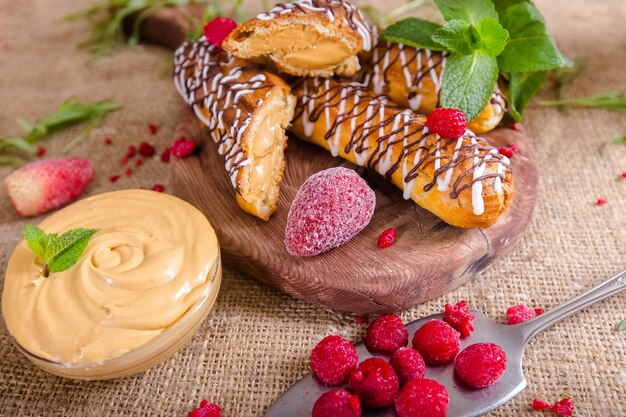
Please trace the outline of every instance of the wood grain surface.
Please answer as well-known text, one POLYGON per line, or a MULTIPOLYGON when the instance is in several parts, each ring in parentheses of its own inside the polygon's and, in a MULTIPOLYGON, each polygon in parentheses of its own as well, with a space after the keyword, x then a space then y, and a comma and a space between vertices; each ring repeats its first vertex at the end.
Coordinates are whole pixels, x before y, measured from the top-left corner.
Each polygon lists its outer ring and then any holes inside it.
POLYGON ((478 273, 509 252, 520 239, 529 222, 537 196, 538 168, 531 142, 525 134, 508 129, 498 129, 486 135, 492 144, 499 147, 515 142, 520 150, 512 159, 512 167, 515 177, 515 195, 510 207, 494 226, 483 229, 462 229, 450 226, 412 202, 404 200, 401 192, 377 174, 372 174, 339 158, 333 158, 327 151, 290 137, 286 154, 286 166, 276 213, 266 223, 238 209, 233 190, 215 146, 190 110, 185 109, 181 113, 176 135, 201 139, 203 147, 199 155, 184 159, 171 159, 175 193, 201 210, 216 229, 225 265, 237 268, 260 280, 293 296, 331 308, 363 314, 398 311, 439 296, 465 283, 478 273), (289 255, 283 244, 284 232, 289 208, 299 187, 313 173, 333 166, 344 166, 356 169, 376 192, 376 210, 371 222, 360 234, 342 246, 314 257, 302 258, 289 255), (376 246, 378 235, 388 227, 394 227, 399 235, 395 244, 383 250, 376 246))

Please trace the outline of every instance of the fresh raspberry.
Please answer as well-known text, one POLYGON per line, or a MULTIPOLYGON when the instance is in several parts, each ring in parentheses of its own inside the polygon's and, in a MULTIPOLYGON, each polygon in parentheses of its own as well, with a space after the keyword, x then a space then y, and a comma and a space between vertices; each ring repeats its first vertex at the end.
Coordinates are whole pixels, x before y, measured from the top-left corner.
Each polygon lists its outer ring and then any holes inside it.
POLYGON ((131 176, 133 174, 133 170, 131 168, 127 168, 129 169, 126 169, 125 174, 127 176, 131 176))
POLYGON ((325 393, 318 398, 313 407, 312 413, 312 417, 360 417, 362 413, 360 402, 358 397, 344 390, 338 389, 334 389, 325 393))
POLYGON ((130 145, 127 150, 127 151, 125 155, 127 158, 131 158, 135 156, 136 154, 136 149, 134 145, 130 145))
POLYGON ((163 185, 159 184, 155 184, 152 188, 151 190, 153 191, 160 192, 164 192, 165 188, 163 185))
POLYGON ((403 385, 409 381, 415 379, 421 379, 425 376, 426 367, 425 363, 421 355, 415 350, 409 347, 401 347, 392 354, 390 360, 390 364, 395 371, 401 385, 403 385))
POLYGON ((352 373, 350 377, 349 386, 350 390, 358 396, 362 404, 368 407, 375 408, 385 407, 391 405, 398 394, 399 386, 399 382, 398 378, 390 364, 383 359, 374 357, 361 362, 357 368, 352 373))
POLYGON ((506 369, 506 354, 500 346, 492 343, 479 343, 468 346, 457 357, 454 367, 456 375, 469 386, 475 388, 484 388, 496 382, 504 373, 506 369))
POLYGON ((604 198, 599 198, 598 200, 597 198, 596 204, 597 206, 601 206, 606 204, 607 202, 608 201, 604 198))
POLYGON ((445 417, 447 413, 449 400, 447 392, 444 386, 433 380, 427 379, 410 380, 401 390, 395 402, 395 409, 398 417, 445 417))
POLYGON ((204 34, 208 43, 216 46, 220 49, 222 49, 222 44, 225 38, 236 28, 237 24, 234 20, 227 18, 218 17, 205 24, 204 29, 204 34))
POLYGON ((148 128, 149 132, 151 135, 155 135, 158 131, 158 126, 154 124, 150 123, 149 125, 148 123, 148 128))
POLYGON ((388 228, 379 235, 377 243, 377 246, 382 249, 382 248, 386 248, 392 245, 396 239, 397 235, 394 229, 392 228, 388 228))
POLYGON ((572 416, 574 408, 574 401, 570 398, 563 398, 555 403, 552 407, 553 412, 560 416, 572 416))
POLYGON ((464 113, 458 110, 450 108, 435 108, 427 118, 426 125, 429 131, 433 132, 444 138, 453 139, 457 139, 465 134, 467 127, 467 121, 464 113))
POLYGON ((358 355, 353 344, 339 336, 335 335, 331 335, 324 338, 315 346, 311 353, 310 366, 313 371, 322 382, 327 385, 340 385, 346 382, 355 368, 358 362, 358 355))
POLYGON ((202 400, 199 407, 195 409, 188 414, 188 417, 221 417, 221 407, 213 403, 206 400, 202 400))
POLYGON ((467 307, 465 300, 462 300, 453 306, 449 304, 445 304, 444 311, 443 320, 455 329, 461 333, 462 337, 469 337, 474 330, 474 325, 473 323, 476 317, 473 315, 467 307))
POLYGON ((516 144, 511 144, 510 146, 498 148, 498 152, 503 155, 509 158, 511 158, 514 154, 518 152, 518 148, 516 144))
POLYGON ((449 325, 443 321, 439 320, 433 320, 426 323, 419 329, 415 333, 412 341, 414 349, 418 351, 422 356, 425 362, 430 365, 441 365, 452 361, 459 351, 460 333, 455 330, 449 325))
POLYGON ((106 137, 105 139, 104 137, 104 144, 107 145, 111 145, 113 142, 111 138, 110 137, 106 137))
POLYGON ((532 404, 533 410, 538 411, 542 411, 553 408, 552 407, 549 403, 548 403, 539 398, 535 398, 532 404))
POLYGON ((137 159, 135 162, 135 167, 139 167, 143 165, 143 160, 141 159, 137 159))
POLYGON ((160 158, 161 162, 165 163, 169 163, 171 156, 171 148, 167 148, 161 153, 160 158))
POLYGON ((116 182, 120 179, 120 175, 114 175, 109 178, 109 179, 111 183, 115 183, 116 182))
POLYGON ((170 153, 174 156, 180 158, 184 158, 190 155, 194 152, 197 147, 197 142, 194 140, 190 140, 185 138, 177 139, 170 149, 170 153))
POLYGON ((337 167, 321 171, 309 177, 299 189, 289 211, 286 226, 284 243, 287 250, 292 256, 313 256, 334 248, 350 240, 367 226, 373 214, 376 202, 375 193, 355 171, 347 168, 337 167))
POLYGON ((366 335, 364 340, 364 344, 370 352, 392 353, 399 348, 408 344, 408 331, 404 325, 400 317, 394 314, 390 314, 380 316, 369 325, 366 331, 366 335))
POLYGON ((46 155, 47 149, 46 148, 42 146, 38 146, 36 153, 36 154, 38 157, 42 157, 46 155))
POLYGON ((524 322, 533 318, 537 315, 536 311, 523 304, 513 306, 507 309, 506 313, 507 317, 507 324, 510 325, 518 324, 524 322))
POLYGON ((149 143, 145 142, 142 142, 139 146, 138 150, 139 154, 146 158, 151 157, 155 154, 155 150, 154 146, 149 143))

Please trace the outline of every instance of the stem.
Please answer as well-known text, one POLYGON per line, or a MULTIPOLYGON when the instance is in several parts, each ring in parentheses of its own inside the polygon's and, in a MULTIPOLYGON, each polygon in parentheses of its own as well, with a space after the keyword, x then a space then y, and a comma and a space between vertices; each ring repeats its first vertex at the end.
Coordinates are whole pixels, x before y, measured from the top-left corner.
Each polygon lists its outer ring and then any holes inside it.
POLYGON ((45 278, 49 277, 49 267, 47 263, 44 263, 43 268, 43 273, 42 273, 45 278))
POLYGON ((394 21, 398 17, 410 11, 418 8, 426 4, 430 0, 414 0, 408 2, 408 3, 393 10, 386 16, 380 19, 380 23, 383 28, 394 21))

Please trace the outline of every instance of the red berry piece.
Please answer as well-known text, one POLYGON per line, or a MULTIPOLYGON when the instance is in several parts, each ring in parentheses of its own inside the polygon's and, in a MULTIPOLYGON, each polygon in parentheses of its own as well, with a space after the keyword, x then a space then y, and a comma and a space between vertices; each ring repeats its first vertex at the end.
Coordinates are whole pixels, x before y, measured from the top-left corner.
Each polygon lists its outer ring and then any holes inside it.
POLYGON ((380 234, 377 242, 377 246, 382 249, 382 248, 386 248, 392 245, 396 239, 397 235, 394 229, 392 228, 388 228, 380 234))
POLYGON ((449 325, 443 321, 439 320, 433 320, 426 323, 419 329, 415 333, 412 341, 414 349, 420 353, 426 363, 430 365, 441 365, 451 362, 456 356, 459 350, 460 334, 449 325))
POLYGON ((42 157, 46 155, 47 149, 46 148, 42 146, 38 146, 37 151, 36 153, 38 157, 42 157))
POLYGON ((139 146, 138 151, 141 156, 146 157, 146 158, 151 157, 155 154, 155 150, 154 146, 146 142, 142 142, 139 146))
POLYGON ((125 155, 127 158, 131 158, 135 156, 136 154, 136 149, 134 145, 130 145, 127 150, 127 151, 125 155))
POLYGON ((517 131, 522 131, 523 129, 523 128, 521 124, 522 123, 514 122, 509 125, 510 130, 511 129, 517 131))
POLYGON ((537 316, 542 314, 546 311, 544 309, 540 308, 535 308, 534 311, 537 316))
POLYGON ((163 185, 159 184, 155 184, 152 188, 151 190, 153 191, 160 192, 164 192, 165 188, 163 185))
POLYGON ((161 162, 165 163, 169 163, 171 156, 171 148, 167 148, 161 153, 160 158, 161 162))
POLYGON ((129 168, 125 171, 125 175, 127 176, 131 176, 133 174, 133 170, 130 168, 129 168))
POLYGON ((464 113, 458 110, 450 108, 435 108, 427 118, 426 125, 429 131, 433 132, 444 138, 453 139, 457 139, 465 134, 467 127, 467 121, 464 113))
POLYGON ((535 398, 532 404, 533 410, 538 411, 542 411, 547 410, 552 408, 552 406, 548 403, 539 398, 535 398))
POLYGON ((523 304, 513 306, 507 309, 506 313, 507 317, 507 324, 510 325, 518 324, 536 317, 537 313, 534 310, 523 304))
POLYGON ((448 409, 449 398, 446 390, 444 386, 433 380, 428 379, 410 380, 403 388, 395 401, 395 409, 398 417, 445 417, 448 409))
POLYGON ((364 324, 368 322, 367 318, 366 317, 361 315, 357 315, 355 318, 355 322, 359 324, 364 324))
POLYGON ((174 156, 180 158, 184 158, 189 156, 195 151, 197 147, 197 143, 195 140, 191 140, 184 138, 180 138, 174 143, 170 149, 170 153, 174 156))
POLYGON ((339 336, 335 335, 331 335, 326 337, 315 346, 311 353, 310 366, 313 371, 322 382, 327 385, 340 385, 346 382, 355 368, 358 362, 358 355, 353 344, 339 336))
POLYGON ((294 256, 313 256, 329 250, 343 244, 351 239, 367 226, 373 214, 376 202, 375 193, 359 175, 353 170, 341 167, 337 167, 321 171, 308 178, 300 188, 289 210, 284 242, 287 251, 294 256))
POLYGON ((158 126, 154 124, 150 123, 148 126, 148 130, 151 135, 155 135, 158 131, 158 126))
POLYGON ((380 316, 370 324, 366 331, 366 335, 364 340, 364 344, 370 352, 392 353, 399 348, 408 344, 408 331, 404 325, 400 317, 394 314, 390 314, 380 316))
POLYGON ((129 161, 129 157, 125 156, 120 159, 120 164, 122 165, 126 165, 129 161))
POLYGON ((393 353, 390 359, 390 364, 395 371, 401 385, 403 385, 409 381, 415 379, 421 379, 425 376, 426 367, 425 363, 421 355, 415 350, 409 347, 401 347, 393 353))
POLYGON ((204 29, 204 34, 208 43, 216 46, 220 49, 222 49, 222 44, 225 38, 236 28, 237 24, 234 20, 227 18, 218 17, 205 24, 204 29))
POLYGON ((491 343, 480 343, 467 346, 457 357, 454 367, 456 375, 469 386, 475 388, 483 388, 493 384, 503 375, 506 369, 506 355, 503 349, 498 345, 491 343))
POLYGON ((314 404, 312 412, 312 417, 360 417, 362 412, 359 398, 355 395, 340 389, 335 389, 321 395, 314 404))
POLYGON ((455 329, 461 333, 462 337, 469 337, 474 330, 474 323, 475 317, 467 307, 465 300, 462 300, 453 306, 447 303, 444 308, 444 313, 443 320, 455 329))
POLYGON ((106 137, 105 139, 104 137, 104 144, 107 145, 111 145, 113 142, 111 138, 110 137, 106 137))
POLYGON ((188 414, 188 417, 221 417, 221 407, 213 403, 206 400, 202 400, 199 407, 195 409, 188 414))
POLYGON ((398 394, 399 386, 399 382, 398 378, 390 364, 380 358, 371 358, 360 363, 356 370, 353 371, 350 377, 349 386, 350 390, 358 396, 362 404, 368 407, 375 408, 385 407, 391 405, 398 394))
POLYGON ((626 179, 626 171, 625 171, 623 172, 622 172, 620 176, 621 178, 622 179, 626 179))
POLYGON ((506 147, 502 147, 498 149, 499 153, 509 158, 511 158, 514 154, 518 152, 518 148, 516 144, 510 144, 512 145, 506 147))
POLYGON ((603 198, 599 198, 596 202, 596 205, 599 206, 605 205, 607 202, 607 200, 603 198))
POLYGON ((570 398, 563 398, 555 403, 552 408, 554 413, 560 416, 572 416, 574 408, 574 401, 570 398))
POLYGON ((143 165, 143 160, 141 159, 137 159, 135 162, 135 167, 139 167, 143 165))
POLYGON ((116 182, 120 179, 120 175, 114 175, 109 178, 109 179, 111 183, 115 183, 116 182))

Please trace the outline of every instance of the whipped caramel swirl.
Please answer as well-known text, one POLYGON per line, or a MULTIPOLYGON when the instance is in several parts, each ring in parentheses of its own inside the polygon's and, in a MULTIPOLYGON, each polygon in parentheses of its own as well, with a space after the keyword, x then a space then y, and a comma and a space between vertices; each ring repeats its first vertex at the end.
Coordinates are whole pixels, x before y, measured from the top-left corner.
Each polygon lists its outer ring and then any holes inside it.
POLYGON ((53 273, 47 278, 41 277, 41 263, 23 241, 18 244, 9 261, 5 277, 2 310, 9 332, 23 348, 34 354, 57 362, 71 364, 97 363, 116 357, 139 347, 158 336, 184 316, 191 307, 212 290, 214 273, 220 264, 217 238, 207 219, 193 206, 173 196, 145 190, 125 190, 97 195, 80 201, 57 212, 43 221, 39 226, 47 233, 61 233, 77 227, 99 228, 76 265, 63 272, 53 273))

